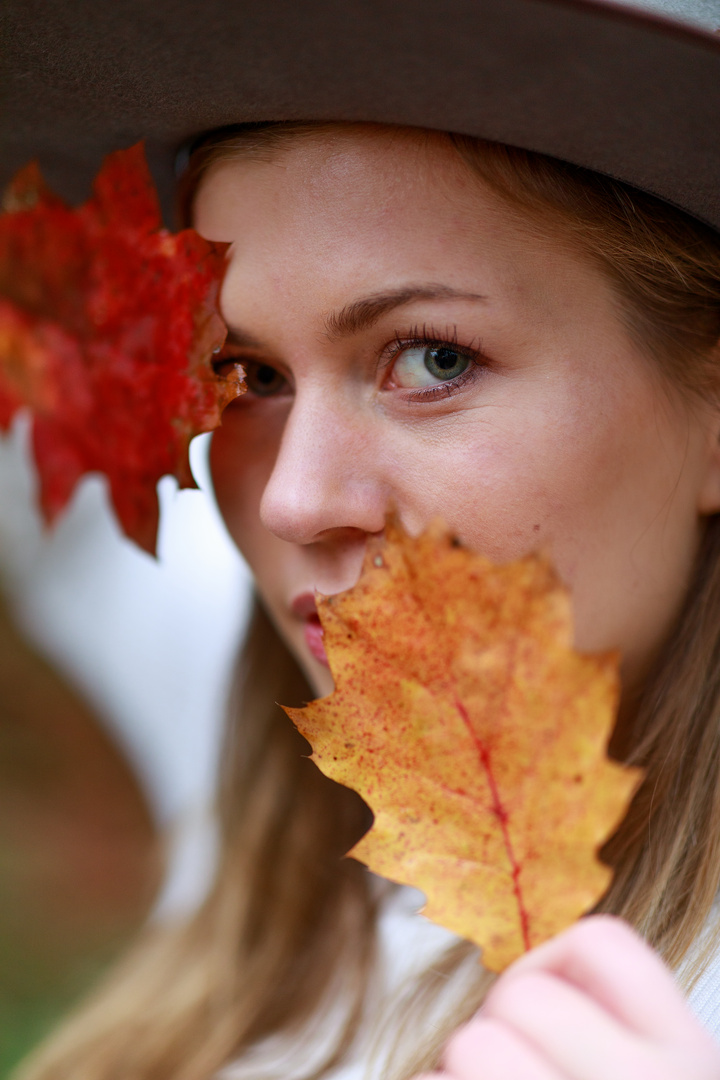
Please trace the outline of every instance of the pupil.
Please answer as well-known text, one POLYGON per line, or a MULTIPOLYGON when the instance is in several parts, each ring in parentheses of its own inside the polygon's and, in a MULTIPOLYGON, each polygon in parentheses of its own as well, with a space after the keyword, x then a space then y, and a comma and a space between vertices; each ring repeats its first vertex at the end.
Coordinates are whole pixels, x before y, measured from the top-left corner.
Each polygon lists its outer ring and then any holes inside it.
POLYGON ((445 348, 433 350, 433 358, 436 366, 444 371, 452 370, 456 365, 458 361, 457 353, 445 348))
POLYGON ((269 365, 260 365, 256 372, 256 377, 259 382, 265 386, 271 385, 276 377, 276 370, 269 365))

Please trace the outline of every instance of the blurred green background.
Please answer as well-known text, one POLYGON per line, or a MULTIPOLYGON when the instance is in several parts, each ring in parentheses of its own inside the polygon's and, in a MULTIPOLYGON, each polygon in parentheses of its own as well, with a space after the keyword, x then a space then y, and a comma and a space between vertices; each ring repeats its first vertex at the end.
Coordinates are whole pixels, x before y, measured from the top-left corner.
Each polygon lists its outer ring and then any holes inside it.
POLYGON ((0 604, 0 1078, 7 1078, 15 1065, 89 987, 146 918, 161 876, 160 846, 147 803, 130 768, 86 703, 21 637, 0 604))

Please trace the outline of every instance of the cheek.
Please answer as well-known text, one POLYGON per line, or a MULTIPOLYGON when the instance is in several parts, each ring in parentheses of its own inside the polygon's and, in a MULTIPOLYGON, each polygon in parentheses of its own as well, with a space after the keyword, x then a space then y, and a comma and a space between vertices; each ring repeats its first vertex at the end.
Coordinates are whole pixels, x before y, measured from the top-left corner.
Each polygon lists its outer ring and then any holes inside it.
MULTIPOLYGON (((463 542, 498 562, 510 561, 540 546, 552 545, 558 533, 567 529, 575 491, 587 491, 587 476, 592 466, 577 453, 568 453, 568 445, 577 442, 576 424, 566 417, 549 423, 538 408, 522 409, 520 405, 470 411, 427 445, 421 455, 404 454, 403 484, 409 528, 420 529, 430 517, 441 514, 463 542)), ((593 457, 588 447, 585 458, 593 457)))
POLYGON ((468 542, 501 561, 541 548, 549 551, 562 579, 573 591, 577 647, 588 652, 619 648, 624 658, 623 673, 627 688, 639 683, 670 628, 686 590, 698 543, 697 485, 702 468, 701 442, 684 415, 672 414, 653 387, 624 382, 624 393, 613 396, 609 389, 562 411, 550 412, 546 423, 528 410, 523 425, 499 423, 466 459, 464 469, 476 469, 471 497, 456 489, 455 514, 468 542))
POLYGON ((262 495, 273 468, 284 417, 272 418, 264 424, 258 424, 238 409, 234 413, 231 405, 224 415, 222 426, 213 433, 210 451, 210 466, 216 500, 229 533, 241 552, 252 566, 267 534, 260 521, 259 509, 262 495))
POLYGON ((558 393, 557 386, 545 400, 537 386, 527 400, 509 394, 501 405, 472 410, 452 422, 414 457, 407 446, 399 456, 404 463, 401 478, 406 519, 413 530, 440 512, 465 543, 501 563, 540 549, 549 550, 565 583, 586 592, 590 583, 617 575, 626 586, 633 551, 656 519, 676 485, 686 446, 684 438, 658 424, 653 402, 629 390, 613 399, 610 393, 558 393))

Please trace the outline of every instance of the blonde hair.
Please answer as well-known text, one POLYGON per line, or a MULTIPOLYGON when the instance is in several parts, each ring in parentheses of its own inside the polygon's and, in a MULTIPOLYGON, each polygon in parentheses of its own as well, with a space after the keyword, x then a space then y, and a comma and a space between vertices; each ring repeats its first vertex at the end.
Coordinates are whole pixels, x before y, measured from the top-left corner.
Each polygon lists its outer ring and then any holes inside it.
MULTIPOLYGON (((208 1080, 224 1064, 274 1032, 298 1036, 331 995, 344 1003, 344 1017, 313 1076, 319 1077, 340 1061, 358 1029, 373 965, 376 904, 362 867, 341 857, 368 825, 368 810, 354 793, 326 781, 302 755, 308 749, 275 704, 307 701, 311 694, 282 641, 258 606, 245 648, 219 801, 224 850, 214 887, 201 909, 183 925, 152 926, 96 995, 26 1065, 17 1080, 168 1080, 208 1080)), ((647 774, 624 823, 602 852, 615 871, 614 882, 598 908, 625 917, 676 967, 704 928, 720 882, 720 519, 709 518, 684 608, 647 684, 632 721, 615 732, 613 754, 644 766, 647 774)), ((465 137, 428 135, 449 140, 461 158, 487 183, 540 227, 567 238, 597 260, 615 287, 629 328, 675 386, 687 393, 717 396, 720 328, 720 236, 664 203, 618 182, 536 154, 465 137)), ((466 966, 473 949, 461 943, 409 987, 392 1022, 399 1025, 391 1073, 404 1080, 435 1063, 447 1034, 475 1010, 490 983, 477 963, 463 983, 462 998, 441 1023, 421 1024, 449 975, 466 966), (426 1045, 418 1041, 417 1031, 429 1031, 426 1045)), ((204 173, 220 159, 278 154, 291 141, 333 125, 259 125, 213 134, 196 147, 182 186, 186 208, 204 173)))

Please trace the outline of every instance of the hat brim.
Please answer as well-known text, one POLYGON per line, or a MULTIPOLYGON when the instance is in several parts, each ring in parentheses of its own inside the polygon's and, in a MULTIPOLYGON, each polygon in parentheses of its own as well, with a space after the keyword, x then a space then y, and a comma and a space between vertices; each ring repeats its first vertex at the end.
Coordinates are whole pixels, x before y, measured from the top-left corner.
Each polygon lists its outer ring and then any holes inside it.
POLYGON ((616 177, 661 197, 720 230, 720 37, 609 3, 580 0, 158 0, 72 0, 5 0, 0 30, 3 42, 3 103, 0 121, 0 182, 29 160, 37 157, 51 183, 69 200, 81 200, 104 154, 144 138, 167 208, 169 204, 176 147, 199 132, 241 122, 299 119, 364 120, 456 131, 531 149, 616 177))

